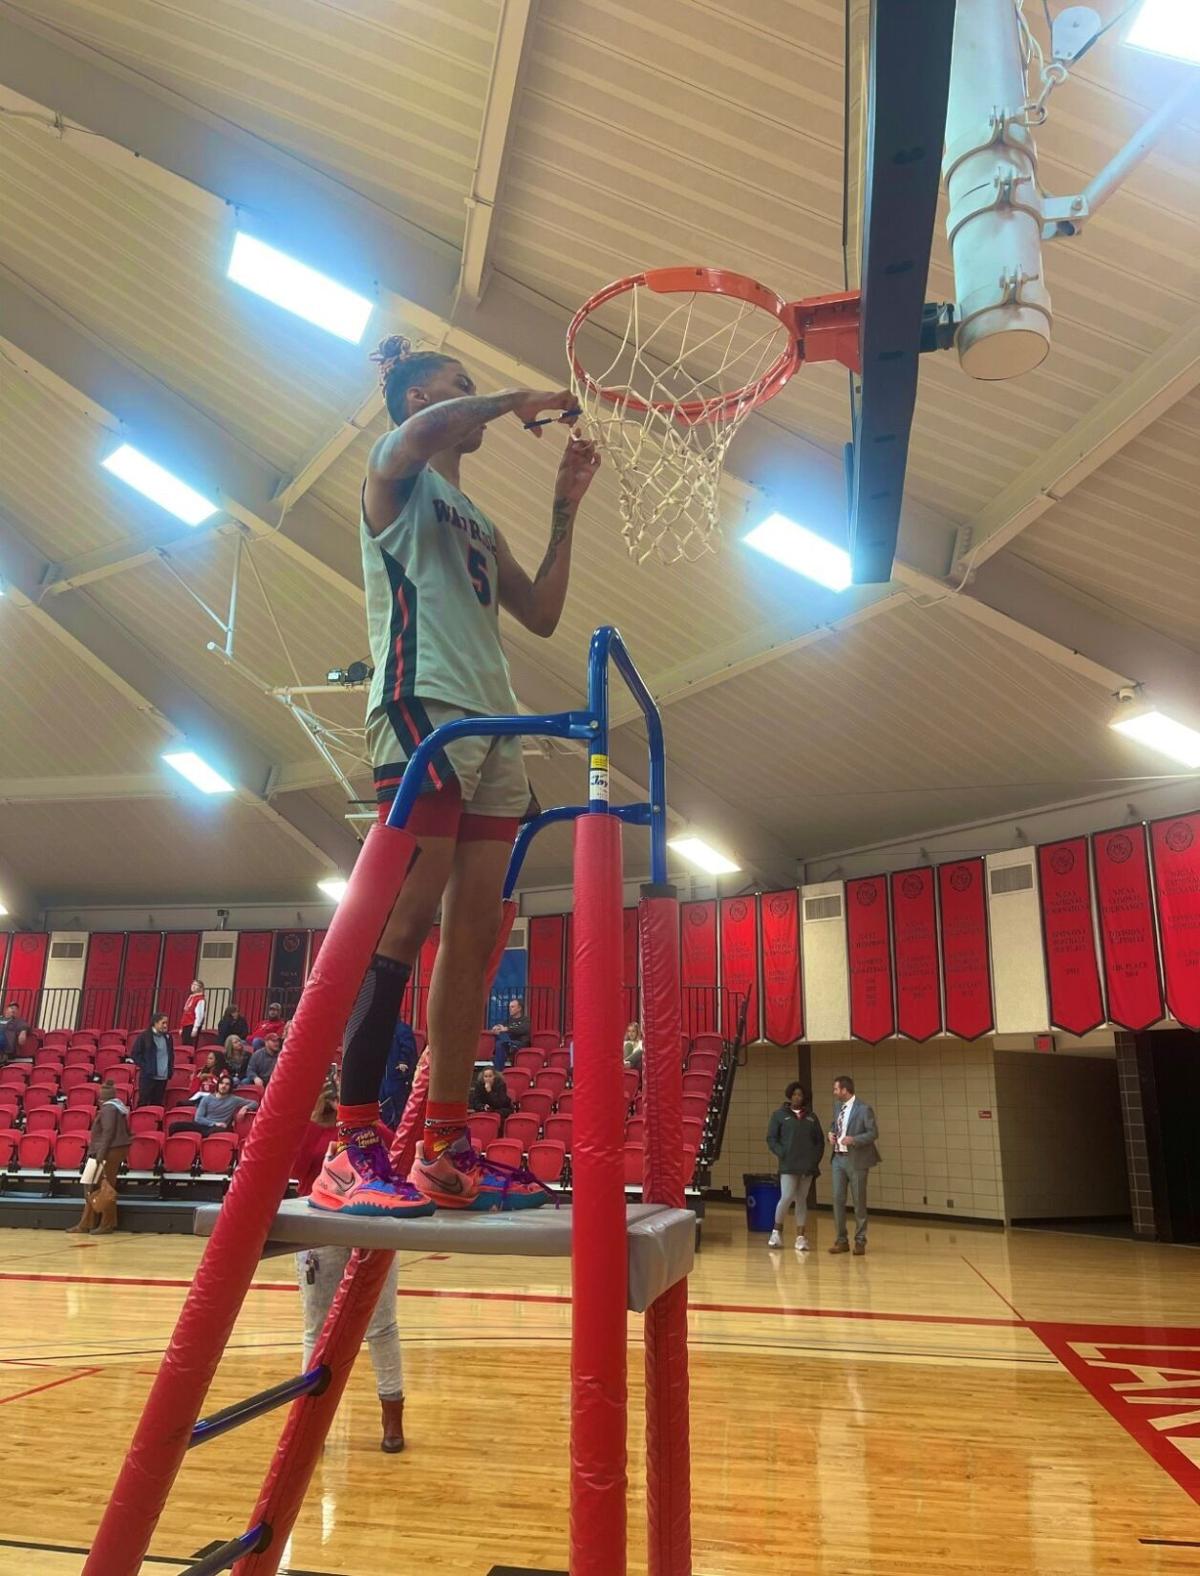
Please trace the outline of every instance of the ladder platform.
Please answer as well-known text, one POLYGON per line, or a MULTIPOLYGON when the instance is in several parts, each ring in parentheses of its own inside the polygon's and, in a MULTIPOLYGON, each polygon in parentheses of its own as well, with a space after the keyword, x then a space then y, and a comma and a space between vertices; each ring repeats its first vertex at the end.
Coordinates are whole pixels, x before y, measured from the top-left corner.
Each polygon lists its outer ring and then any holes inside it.
MULTIPOLYGON (((268 1236, 267 1250, 295 1251, 328 1245, 355 1248, 509 1256, 570 1257, 573 1208, 566 1206, 498 1213, 440 1211, 431 1216, 407 1220, 378 1216, 331 1214, 312 1209, 303 1198, 282 1201, 268 1236)), ((689 1275, 693 1266, 697 1217, 693 1211, 643 1203, 627 1206, 628 1280, 628 1309, 644 1313, 660 1294, 689 1275)), ((211 1236, 221 1205, 202 1205, 195 1209, 194 1230, 198 1236, 211 1236)))

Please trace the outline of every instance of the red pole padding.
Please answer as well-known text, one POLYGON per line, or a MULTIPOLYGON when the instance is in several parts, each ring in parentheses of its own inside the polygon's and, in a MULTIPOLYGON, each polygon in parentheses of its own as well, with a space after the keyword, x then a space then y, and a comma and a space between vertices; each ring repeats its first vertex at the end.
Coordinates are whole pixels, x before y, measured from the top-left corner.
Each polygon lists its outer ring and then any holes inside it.
POLYGON ((605 813, 589 813, 577 819, 575 837, 574 1014, 575 1018, 573 1167, 570 1576, 623 1576, 626 1571, 626 1446, 627 1244, 622 1152, 624 1123, 622 1039, 622 870, 620 822, 605 813))
MULTIPOLYGON (((419 1059, 411 1090, 393 1139, 390 1154, 393 1166, 400 1175, 407 1177, 414 1163, 416 1145, 424 1124, 429 1080, 429 1057, 427 1053, 419 1059)), ((517 915, 517 903, 510 899, 503 903, 500 927, 489 962, 484 987, 485 1003, 490 992, 517 915)))
POLYGON ((187 1448, 193 1427, 256 1268, 312 1109, 370 960, 417 846, 409 833, 379 825, 369 833, 304 992, 224 1204, 193 1281, 84 1568, 83 1576, 136 1576, 187 1448))
POLYGON ((249 1525, 268 1524, 273 1535, 266 1550, 243 1557, 233 1566, 233 1576, 275 1576, 309 1483, 359 1351, 394 1254, 389 1251, 354 1250, 314 1351, 313 1366, 323 1363, 331 1369, 331 1382, 321 1394, 302 1397, 292 1404, 249 1525))
MULTIPOLYGON (((646 887, 639 906, 643 989, 644 1199, 675 1208, 683 1207, 686 1181, 683 1152, 679 924, 679 908, 672 888, 646 887)), ((670 1288, 648 1309, 645 1318, 648 1568, 650 1576, 691 1576, 691 1525, 687 1281, 670 1288)))

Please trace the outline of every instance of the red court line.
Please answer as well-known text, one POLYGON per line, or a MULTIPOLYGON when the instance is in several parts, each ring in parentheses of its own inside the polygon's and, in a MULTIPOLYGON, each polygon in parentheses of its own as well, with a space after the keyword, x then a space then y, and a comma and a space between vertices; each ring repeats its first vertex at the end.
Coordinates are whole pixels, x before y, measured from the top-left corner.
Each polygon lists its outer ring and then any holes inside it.
MULTIPOLYGON (((959 1326, 1022 1328, 1026 1322, 1021 1318, 958 1316, 829 1308, 789 1307, 774 1305, 693 1302, 689 1302, 689 1311, 808 1318, 821 1318, 959 1326)), ((562 1294, 399 1287, 399 1297, 412 1298, 561 1305, 570 1306, 571 1296, 562 1294)), ((58 1283, 186 1288, 193 1284, 190 1280, 119 1277, 97 1277, 34 1273, 0 1272, 0 1281, 11 1280, 58 1283)), ((295 1282, 258 1282, 251 1285, 250 1291, 297 1292, 295 1282)))
POLYGON ((100 1372, 102 1370, 93 1367, 77 1371, 59 1378, 14 1394, 0 1397, 0 1405, 4 1405, 100 1372))

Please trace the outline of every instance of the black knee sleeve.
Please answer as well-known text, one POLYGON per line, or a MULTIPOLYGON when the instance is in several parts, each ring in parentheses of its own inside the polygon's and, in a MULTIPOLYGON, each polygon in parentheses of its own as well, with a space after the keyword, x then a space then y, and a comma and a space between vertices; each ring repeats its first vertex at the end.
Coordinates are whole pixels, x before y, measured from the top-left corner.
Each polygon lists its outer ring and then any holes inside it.
POLYGON ((345 1037, 340 1100, 343 1105, 365 1104, 377 1100, 394 1032, 411 972, 411 965, 376 954, 368 967, 348 1021, 345 1037))

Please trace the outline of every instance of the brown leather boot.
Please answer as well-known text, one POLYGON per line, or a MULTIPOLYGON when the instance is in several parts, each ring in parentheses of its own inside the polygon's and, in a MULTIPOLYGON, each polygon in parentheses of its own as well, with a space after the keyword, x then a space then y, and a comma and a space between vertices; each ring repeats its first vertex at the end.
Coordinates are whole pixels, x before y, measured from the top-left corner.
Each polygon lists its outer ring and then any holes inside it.
POLYGON ((405 1449, 405 1442, 403 1426, 404 1404, 404 1396, 394 1399, 380 1398, 383 1428, 383 1436, 380 1448, 384 1453, 399 1453, 405 1449))
POLYGON ((73 1226, 67 1229, 69 1234, 89 1234, 97 1222, 98 1217, 93 1209, 90 1196, 85 1196, 83 1211, 79 1221, 73 1226))

